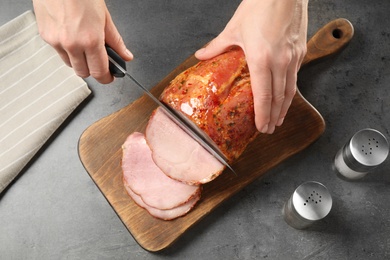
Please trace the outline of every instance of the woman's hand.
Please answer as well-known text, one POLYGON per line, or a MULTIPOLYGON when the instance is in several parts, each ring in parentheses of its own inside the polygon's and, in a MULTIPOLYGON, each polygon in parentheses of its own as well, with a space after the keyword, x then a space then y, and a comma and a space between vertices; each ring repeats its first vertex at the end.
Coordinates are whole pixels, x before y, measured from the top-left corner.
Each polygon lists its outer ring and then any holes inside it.
POLYGON ((201 60, 209 59, 227 50, 232 46, 240 46, 245 53, 250 73, 254 104, 256 126, 260 132, 273 134, 276 126, 281 126, 296 92, 297 74, 306 51, 307 27, 307 16, 308 0, 243 0, 223 31, 204 48, 196 51, 196 57, 201 60))
POLYGON ((127 61, 131 60, 133 57, 132 53, 126 48, 122 38, 112 20, 104 0, 33 0, 34 9, 40 34, 43 39, 49 44, 53 46, 67 65, 73 68, 77 75, 84 78, 91 76, 101 83, 106 84, 113 81, 113 77, 110 73, 108 67, 108 57, 105 48, 106 43, 117 52, 121 57, 127 61))

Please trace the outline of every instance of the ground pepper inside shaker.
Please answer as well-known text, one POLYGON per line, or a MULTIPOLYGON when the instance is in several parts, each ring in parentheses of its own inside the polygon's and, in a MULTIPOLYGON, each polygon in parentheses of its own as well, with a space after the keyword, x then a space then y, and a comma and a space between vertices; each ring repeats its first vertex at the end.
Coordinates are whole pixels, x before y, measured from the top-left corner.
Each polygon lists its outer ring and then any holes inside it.
POLYGON ((366 174, 374 169, 385 161, 389 152, 389 144, 385 136, 377 130, 368 128, 359 131, 353 135, 353 136, 337 153, 334 160, 334 167, 338 173, 347 179, 355 180, 364 177, 366 174))

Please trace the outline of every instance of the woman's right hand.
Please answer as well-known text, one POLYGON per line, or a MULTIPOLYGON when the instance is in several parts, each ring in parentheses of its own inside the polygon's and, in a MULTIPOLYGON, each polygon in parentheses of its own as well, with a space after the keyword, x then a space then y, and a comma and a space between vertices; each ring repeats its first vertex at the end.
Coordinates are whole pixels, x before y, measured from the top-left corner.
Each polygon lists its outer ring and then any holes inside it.
POLYGON ((104 0, 33 0, 33 4, 40 35, 47 43, 54 47, 66 64, 74 69, 75 73, 79 76, 85 78, 91 76, 101 83, 107 84, 113 81, 113 77, 109 72, 107 51, 106 53, 105 44, 109 45, 113 49, 125 60, 129 61, 133 59, 133 55, 126 47, 121 36, 113 22, 104 0))

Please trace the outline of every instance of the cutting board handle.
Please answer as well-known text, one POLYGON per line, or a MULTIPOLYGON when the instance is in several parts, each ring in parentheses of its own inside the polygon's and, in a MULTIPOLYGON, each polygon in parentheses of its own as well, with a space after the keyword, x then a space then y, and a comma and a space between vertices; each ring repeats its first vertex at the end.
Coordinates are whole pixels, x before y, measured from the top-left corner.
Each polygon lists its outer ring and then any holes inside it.
POLYGON ((315 60, 329 56, 334 54, 338 52, 344 48, 348 44, 352 38, 354 34, 354 30, 353 26, 349 20, 342 18, 333 20, 317 31, 317 33, 307 42, 307 53, 302 63, 302 66, 307 64, 315 60))

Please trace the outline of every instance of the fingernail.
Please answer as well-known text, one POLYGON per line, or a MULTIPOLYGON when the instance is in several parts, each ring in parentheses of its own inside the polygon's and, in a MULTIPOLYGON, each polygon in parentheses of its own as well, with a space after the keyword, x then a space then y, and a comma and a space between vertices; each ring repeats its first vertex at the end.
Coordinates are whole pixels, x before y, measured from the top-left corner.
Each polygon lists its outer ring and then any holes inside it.
POLYGON ((275 126, 271 126, 273 127, 268 127, 268 129, 267 133, 269 134, 273 134, 275 130, 275 126))
POLYGON ((262 133, 266 133, 268 130, 268 124, 264 126, 260 132, 262 133))
POLYGON ((284 118, 280 118, 277 123, 277 124, 275 125, 280 126, 283 124, 285 118, 283 117, 284 118))
POLYGON ((197 50, 195 54, 196 55, 200 54, 198 55, 200 55, 204 53, 205 52, 205 48, 200 48, 202 49, 197 50))
POLYGON ((132 59, 133 59, 134 56, 133 55, 130 51, 131 50, 126 49, 126 53, 129 58, 132 59))

